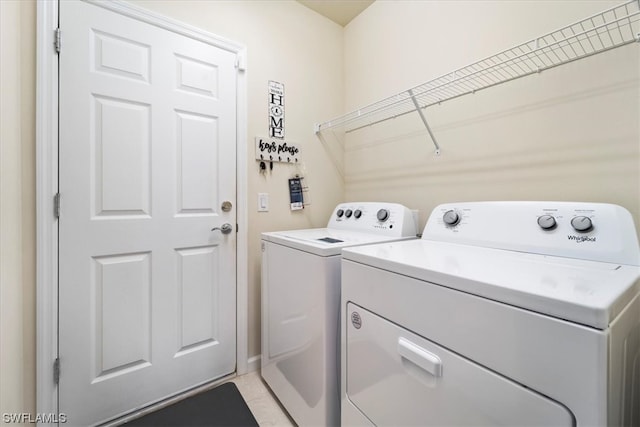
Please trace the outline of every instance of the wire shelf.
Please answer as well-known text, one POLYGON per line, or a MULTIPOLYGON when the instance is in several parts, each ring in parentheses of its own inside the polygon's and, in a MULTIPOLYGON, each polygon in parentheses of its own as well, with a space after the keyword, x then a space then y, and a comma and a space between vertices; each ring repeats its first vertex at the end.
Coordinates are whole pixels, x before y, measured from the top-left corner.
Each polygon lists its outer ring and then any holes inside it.
POLYGON ((336 128, 340 128, 347 133, 465 95, 555 67, 635 42, 640 42, 640 0, 634 0, 611 8, 530 41, 493 55, 395 95, 329 121, 316 125, 316 132, 336 128))

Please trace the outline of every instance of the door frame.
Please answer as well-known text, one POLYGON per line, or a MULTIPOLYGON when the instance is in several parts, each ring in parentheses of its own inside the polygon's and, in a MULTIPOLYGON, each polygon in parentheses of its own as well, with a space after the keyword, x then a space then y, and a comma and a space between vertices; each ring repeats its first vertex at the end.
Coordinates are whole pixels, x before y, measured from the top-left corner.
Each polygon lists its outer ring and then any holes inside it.
MULTIPOLYGON (((54 198, 58 190, 58 109, 59 89, 58 56, 55 49, 56 35, 59 19, 59 0, 37 2, 36 131, 36 400, 36 412, 40 414, 58 414, 58 388, 54 381, 54 362, 58 354, 58 221, 54 213, 55 207, 54 198)), ((236 218, 238 226, 236 248, 236 374, 248 373, 248 276, 247 135, 247 96, 246 47, 198 28, 119 0, 106 1, 92 0, 83 0, 117 13, 139 20, 163 29, 201 41, 236 54, 237 81, 236 140, 237 159, 236 170, 236 218)), ((61 30, 62 42, 64 47, 64 29, 61 30)), ((61 204, 64 212, 64 195, 61 204)))

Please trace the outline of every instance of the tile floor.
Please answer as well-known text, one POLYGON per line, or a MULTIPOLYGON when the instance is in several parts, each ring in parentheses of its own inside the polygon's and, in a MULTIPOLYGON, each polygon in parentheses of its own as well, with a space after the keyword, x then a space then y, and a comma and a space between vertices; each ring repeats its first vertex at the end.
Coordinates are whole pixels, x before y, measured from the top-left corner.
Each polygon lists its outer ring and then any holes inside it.
POLYGON ((289 417, 285 411, 262 380, 259 371, 255 371, 232 379, 230 381, 235 383, 259 425, 262 427, 269 427, 273 426, 282 427, 286 427, 295 426, 295 424, 289 417))

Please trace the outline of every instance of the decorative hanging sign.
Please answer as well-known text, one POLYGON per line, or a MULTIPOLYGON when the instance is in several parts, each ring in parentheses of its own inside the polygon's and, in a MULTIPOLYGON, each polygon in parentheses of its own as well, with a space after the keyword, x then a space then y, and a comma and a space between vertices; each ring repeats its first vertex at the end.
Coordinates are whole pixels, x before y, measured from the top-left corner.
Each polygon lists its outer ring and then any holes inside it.
POLYGON ((255 137, 255 156, 256 160, 268 162, 298 163, 300 160, 300 150, 297 144, 271 138, 261 137, 255 137))
POLYGON ((269 81, 269 136, 272 138, 277 138, 284 139, 285 135, 284 128, 284 84, 273 81, 269 81))

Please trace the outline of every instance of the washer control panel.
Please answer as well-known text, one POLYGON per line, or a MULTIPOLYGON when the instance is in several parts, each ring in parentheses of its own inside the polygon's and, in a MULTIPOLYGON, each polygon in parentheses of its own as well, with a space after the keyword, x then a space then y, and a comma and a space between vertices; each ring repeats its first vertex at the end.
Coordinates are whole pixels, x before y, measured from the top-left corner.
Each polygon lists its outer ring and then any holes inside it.
POLYGON ((632 265, 640 265, 640 252, 638 248, 638 239, 633 219, 627 210, 617 205, 597 203, 567 202, 468 202, 440 205, 433 210, 423 232, 422 239, 437 240, 502 249, 607 262, 614 262, 632 265))
POLYGON ((402 205, 393 203, 361 202, 356 202, 352 203, 342 203, 335 208, 327 227, 329 228, 348 229, 356 231, 363 231, 392 236, 416 236, 418 231, 414 214, 411 210, 402 205))

